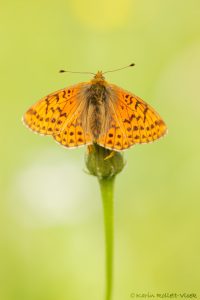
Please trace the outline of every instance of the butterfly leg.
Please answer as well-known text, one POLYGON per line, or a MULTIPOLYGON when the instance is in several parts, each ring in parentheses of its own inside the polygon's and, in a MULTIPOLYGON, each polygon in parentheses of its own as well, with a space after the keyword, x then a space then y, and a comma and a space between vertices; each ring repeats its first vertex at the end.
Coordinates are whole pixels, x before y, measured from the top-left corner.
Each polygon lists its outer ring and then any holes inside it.
POLYGON ((95 147, 92 145, 88 145, 87 149, 88 153, 89 154, 90 154, 95 151, 95 147))
POLYGON ((115 155, 115 151, 111 151, 110 154, 109 154, 103 159, 106 160, 111 158, 115 155))
MULTIPOLYGON (((115 153, 115 151, 111 151, 107 149, 105 149, 107 153, 108 152, 110 153, 106 154, 106 156, 102 159, 106 160, 111 158, 114 157, 115 153)), ((94 147, 97 145, 94 144, 92 145, 88 145, 87 150, 89 155, 90 154, 94 152, 98 150, 94 147)))

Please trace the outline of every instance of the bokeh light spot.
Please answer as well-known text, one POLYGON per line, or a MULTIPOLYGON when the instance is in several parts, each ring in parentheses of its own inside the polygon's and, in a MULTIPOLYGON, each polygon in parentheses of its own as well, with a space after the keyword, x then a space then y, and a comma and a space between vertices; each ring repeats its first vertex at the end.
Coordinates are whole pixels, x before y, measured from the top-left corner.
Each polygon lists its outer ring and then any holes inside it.
POLYGON ((9 189, 11 191, 9 208, 15 215, 20 222, 28 226, 52 226, 64 223, 81 223, 96 211, 95 205, 100 206, 97 202, 95 203, 92 199, 92 194, 97 194, 90 185, 90 184, 80 165, 80 162, 73 159, 58 159, 57 155, 53 153, 49 154, 47 153, 44 158, 42 155, 17 173, 9 189))
POLYGON ((121 26, 122 24, 126 22, 130 15, 130 11, 131 1, 129 0, 122 0, 114 1, 116 0, 105 1, 107 0, 95 1, 87 0, 83 1, 75 0, 71 0, 70 3, 72 11, 79 21, 90 27, 94 29, 98 29, 103 30, 110 29, 121 26))

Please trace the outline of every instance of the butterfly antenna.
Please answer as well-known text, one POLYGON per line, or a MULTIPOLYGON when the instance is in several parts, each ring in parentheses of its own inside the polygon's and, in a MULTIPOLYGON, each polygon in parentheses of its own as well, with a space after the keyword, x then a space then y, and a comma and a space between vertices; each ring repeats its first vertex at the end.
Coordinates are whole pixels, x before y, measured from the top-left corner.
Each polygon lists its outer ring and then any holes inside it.
POLYGON ((64 72, 73 73, 86 74, 91 74, 95 75, 95 73, 89 72, 79 72, 64 70, 60 70, 59 73, 66 73, 64 72))
POLYGON ((130 65, 120 68, 112 70, 107 71, 102 74, 105 74, 111 72, 119 71, 120 70, 130 67, 135 66, 134 62, 133 64, 132 62, 130 65))

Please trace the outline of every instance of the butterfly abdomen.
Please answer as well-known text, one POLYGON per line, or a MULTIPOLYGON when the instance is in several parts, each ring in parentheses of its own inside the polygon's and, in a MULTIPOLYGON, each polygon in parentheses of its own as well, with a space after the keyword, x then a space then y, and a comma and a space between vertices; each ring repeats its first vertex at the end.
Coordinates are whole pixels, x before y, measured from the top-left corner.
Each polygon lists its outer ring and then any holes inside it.
POLYGON ((92 84, 88 91, 87 99, 90 112, 89 123, 90 130, 95 140, 96 139, 98 138, 102 130, 103 122, 106 116, 105 115, 105 110, 106 104, 108 100, 108 93, 104 85, 99 83, 95 83, 97 84, 92 84))

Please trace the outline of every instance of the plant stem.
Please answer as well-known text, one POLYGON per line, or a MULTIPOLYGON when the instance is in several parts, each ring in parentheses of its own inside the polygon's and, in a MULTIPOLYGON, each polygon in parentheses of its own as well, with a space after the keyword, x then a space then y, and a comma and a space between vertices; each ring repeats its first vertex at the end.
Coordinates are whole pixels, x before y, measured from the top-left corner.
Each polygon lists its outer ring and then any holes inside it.
POLYGON ((114 208, 114 202, 113 198, 114 190, 114 181, 117 174, 121 172, 125 164, 123 156, 120 152, 116 152, 112 150, 107 149, 96 144, 89 147, 85 157, 86 166, 90 174, 96 176, 98 179, 100 186, 104 214, 105 244, 106 281, 105 300, 111 300, 113 277, 113 242, 114 208))
POLYGON ((114 213, 114 203, 113 199, 114 189, 114 184, 115 176, 111 177, 103 178, 99 178, 99 181, 102 199, 103 208, 104 216, 104 221, 105 243, 105 253, 106 275, 106 283, 105 300, 111 300, 112 287, 113 281, 113 241, 114 213))

